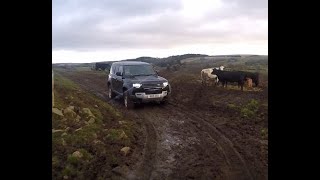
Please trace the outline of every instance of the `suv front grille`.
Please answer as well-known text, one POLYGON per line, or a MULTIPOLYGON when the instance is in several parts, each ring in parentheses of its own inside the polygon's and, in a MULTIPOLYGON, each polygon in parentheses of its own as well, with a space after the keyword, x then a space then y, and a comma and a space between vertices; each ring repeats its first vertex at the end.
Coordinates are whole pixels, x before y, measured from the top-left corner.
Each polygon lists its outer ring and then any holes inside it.
POLYGON ((145 89, 145 93, 148 94, 161 94, 162 93, 162 89, 145 89))
POLYGON ((162 83, 151 83, 153 84, 149 83, 147 84, 142 84, 143 87, 162 87, 162 83))

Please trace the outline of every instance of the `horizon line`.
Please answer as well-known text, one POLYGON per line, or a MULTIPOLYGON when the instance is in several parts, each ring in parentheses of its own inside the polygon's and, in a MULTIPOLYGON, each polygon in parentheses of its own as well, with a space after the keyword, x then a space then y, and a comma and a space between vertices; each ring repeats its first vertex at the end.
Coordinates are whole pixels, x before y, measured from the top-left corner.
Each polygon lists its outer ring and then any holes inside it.
MULTIPOLYGON (((159 58, 167 58, 173 56, 178 56, 190 54, 198 54, 196 53, 185 53, 187 54, 173 55, 172 55, 164 57, 159 57, 145 56, 141 56, 134 58, 129 58, 118 60, 105 60, 99 61, 83 62, 79 63, 75 62, 69 62, 57 63, 53 63, 52 61, 52 64, 76 64, 93 63, 99 62, 112 61, 119 61, 131 59, 136 59, 142 57, 159 58)), ((268 56, 268 54, 247 54, 243 53, 245 54, 226 54, 216 55, 200 54, 199 55, 216 56, 228 56, 241 55, 239 56, 244 55, 249 55, 254 56, 252 55, 261 56, 268 56)))

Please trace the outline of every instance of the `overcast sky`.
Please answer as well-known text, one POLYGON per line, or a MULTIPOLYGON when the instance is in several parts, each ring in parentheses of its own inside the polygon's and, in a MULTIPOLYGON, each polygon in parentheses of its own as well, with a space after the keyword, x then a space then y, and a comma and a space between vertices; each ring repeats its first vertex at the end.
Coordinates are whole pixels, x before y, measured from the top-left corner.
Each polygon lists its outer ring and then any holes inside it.
POLYGON ((212 55, 235 54, 251 54, 268 55, 268 0, 53 0, 52 29, 52 63, 69 62, 89 62, 113 60, 118 60, 143 56, 162 57, 190 53, 197 53, 212 55))

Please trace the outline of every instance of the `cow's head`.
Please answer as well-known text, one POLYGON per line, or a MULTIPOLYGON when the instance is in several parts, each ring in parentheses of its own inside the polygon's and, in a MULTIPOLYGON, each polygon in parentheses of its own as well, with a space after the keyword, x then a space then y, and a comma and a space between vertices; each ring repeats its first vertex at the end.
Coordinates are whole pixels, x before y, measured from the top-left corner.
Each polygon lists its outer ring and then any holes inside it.
POLYGON ((223 71, 223 70, 225 67, 224 66, 220 66, 219 69, 223 71))
POLYGON ((215 68, 213 68, 211 74, 215 74, 220 71, 221 70, 219 70, 215 68))

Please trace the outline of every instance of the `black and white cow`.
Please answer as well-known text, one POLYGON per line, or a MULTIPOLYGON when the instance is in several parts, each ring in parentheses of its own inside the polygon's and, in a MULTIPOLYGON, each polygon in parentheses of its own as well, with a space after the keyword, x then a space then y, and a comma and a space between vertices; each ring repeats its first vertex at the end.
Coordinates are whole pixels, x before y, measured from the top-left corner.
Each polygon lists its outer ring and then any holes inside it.
POLYGON ((203 85, 207 85, 211 82, 214 82, 212 83, 217 84, 219 81, 218 77, 213 72, 212 74, 213 69, 223 70, 224 68, 224 66, 220 66, 220 67, 209 68, 203 69, 201 71, 201 77, 202 83, 203 85))
POLYGON ((227 83, 230 82, 236 82, 239 84, 237 85, 241 87, 241 90, 243 90, 243 87, 246 80, 246 75, 244 73, 236 71, 223 71, 215 69, 213 69, 212 74, 213 74, 217 75, 220 82, 221 82, 223 87, 227 87, 227 83))

